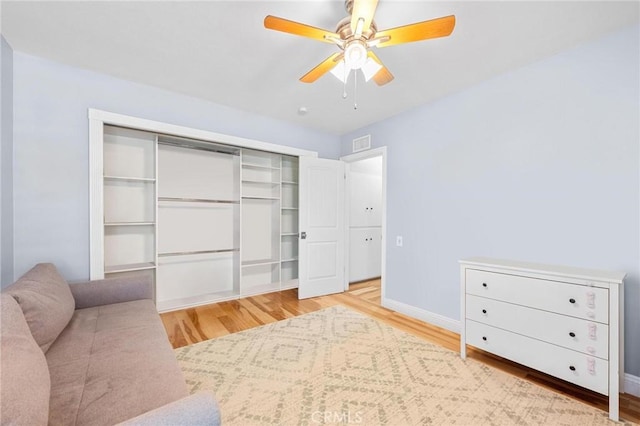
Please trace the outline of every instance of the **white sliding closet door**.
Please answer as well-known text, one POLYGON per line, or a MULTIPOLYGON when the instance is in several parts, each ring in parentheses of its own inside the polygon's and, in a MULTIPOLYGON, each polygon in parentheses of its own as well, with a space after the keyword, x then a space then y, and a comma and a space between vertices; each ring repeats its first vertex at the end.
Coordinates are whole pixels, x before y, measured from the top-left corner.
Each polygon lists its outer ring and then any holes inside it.
POLYGON ((299 219, 300 227, 299 254, 299 299, 340 292, 344 289, 345 234, 344 211, 344 163, 340 161, 314 158, 301 157, 299 165, 299 219))
POLYGON ((239 155, 177 146, 158 144, 158 265, 156 301, 159 308, 184 306, 239 294, 237 273, 239 241, 239 155))

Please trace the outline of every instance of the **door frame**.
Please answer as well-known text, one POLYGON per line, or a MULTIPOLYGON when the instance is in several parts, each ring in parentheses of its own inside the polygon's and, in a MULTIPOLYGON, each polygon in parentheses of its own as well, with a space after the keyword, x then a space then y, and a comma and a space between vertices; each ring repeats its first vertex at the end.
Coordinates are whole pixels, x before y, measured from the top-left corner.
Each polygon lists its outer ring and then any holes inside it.
POLYGON ((349 264, 350 242, 349 236, 351 203, 348 190, 350 181, 350 164, 359 161, 371 158, 382 157, 382 193, 381 202, 382 206, 381 229, 381 301, 386 299, 386 246, 387 236, 386 232, 387 204, 387 146, 381 147, 372 149, 347 155, 340 157, 341 161, 345 162, 345 241, 345 275, 344 290, 348 292, 349 286, 349 264))

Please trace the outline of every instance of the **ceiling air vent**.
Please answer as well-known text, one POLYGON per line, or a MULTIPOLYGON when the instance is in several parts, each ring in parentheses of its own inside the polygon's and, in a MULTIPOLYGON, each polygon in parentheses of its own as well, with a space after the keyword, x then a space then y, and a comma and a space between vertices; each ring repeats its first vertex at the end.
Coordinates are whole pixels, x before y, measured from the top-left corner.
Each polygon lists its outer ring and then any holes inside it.
POLYGON ((371 135, 368 135, 361 137, 354 139, 353 138, 352 148, 352 152, 356 152, 366 150, 371 148, 371 135))

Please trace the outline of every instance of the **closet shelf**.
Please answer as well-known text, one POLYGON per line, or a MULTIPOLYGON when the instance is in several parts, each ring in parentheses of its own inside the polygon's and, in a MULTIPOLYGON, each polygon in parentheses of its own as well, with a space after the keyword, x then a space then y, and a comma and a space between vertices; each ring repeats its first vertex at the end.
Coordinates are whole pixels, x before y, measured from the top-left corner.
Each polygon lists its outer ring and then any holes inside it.
POLYGON ((298 208, 296 207, 282 207, 282 210, 298 210, 298 208))
POLYGON ((246 199, 265 200, 280 200, 280 198, 278 197, 272 197, 254 196, 242 196, 242 199, 246 199))
POLYGON ((259 259, 261 260, 243 261, 242 262, 242 266, 244 267, 248 267, 264 265, 275 264, 279 263, 279 259, 259 259))
POLYGON ((283 259, 282 262, 291 262, 298 261, 298 258, 296 257, 292 257, 294 258, 283 259))
POLYGON ((158 257, 182 256, 187 255, 213 254, 220 253, 237 252, 240 250, 235 248, 229 249, 207 250, 194 251, 172 252, 162 253, 158 253, 158 257))
POLYGON ((243 178, 242 183, 253 184, 259 184, 276 186, 280 184, 280 182, 269 181, 259 180, 250 180, 244 179, 243 178))
POLYGON ((156 305, 159 312, 162 313, 168 311, 202 305, 207 303, 220 302, 225 300, 234 299, 240 295, 240 291, 233 289, 235 290, 225 290, 203 294, 203 295, 192 296, 164 301, 158 301, 156 305))
POLYGON ((293 185, 298 185, 298 182, 292 181, 287 181, 283 180, 282 183, 282 184, 293 185))
POLYGON ((211 199, 189 198, 167 197, 158 197, 158 201, 181 202, 209 203, 237 204, 239 204, 239 201, 233 200, 223 200, 211 199))
POLYGON ((154 269, 156 265, 152 262, 147 262, 143 263, 138 263, 115 265, 111 265, 109 266, 105 265, 104 272, 107 273, 112 273, 134 271, 152 269, 154 269))
POLYGON ((273 170, 280 170, 280 167, 267 166, 258 164, 250 163, 242 163, 242 167, 258 169, 273 170))
POLYGON ((106 222, 105 221, 104 226, 108 227, 123 226, 154 226, 156 222, 106 222))
POLYGON ((298 234, 297 232, 289 232, 287 233, 283 233, 280 235, 284 237, 291 236, 296 236, 297 238, 298 234))
POLYGON ((147 182, 152 183, 156 181, 156 179, 154 178, 133 177, 119 176, 104 176, 102 177, 106 180, 124 181, 141 182, 147 182))

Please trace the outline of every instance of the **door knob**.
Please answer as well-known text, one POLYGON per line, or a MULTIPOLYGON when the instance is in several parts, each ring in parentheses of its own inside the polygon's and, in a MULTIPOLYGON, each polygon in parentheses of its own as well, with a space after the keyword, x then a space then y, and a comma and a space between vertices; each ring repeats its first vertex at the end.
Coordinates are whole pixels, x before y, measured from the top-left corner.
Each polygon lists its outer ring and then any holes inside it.
POLYGON ((307 235, 306 236, 306 232, 301 232, 300 235, 300 239, 306 239, 307 235))

